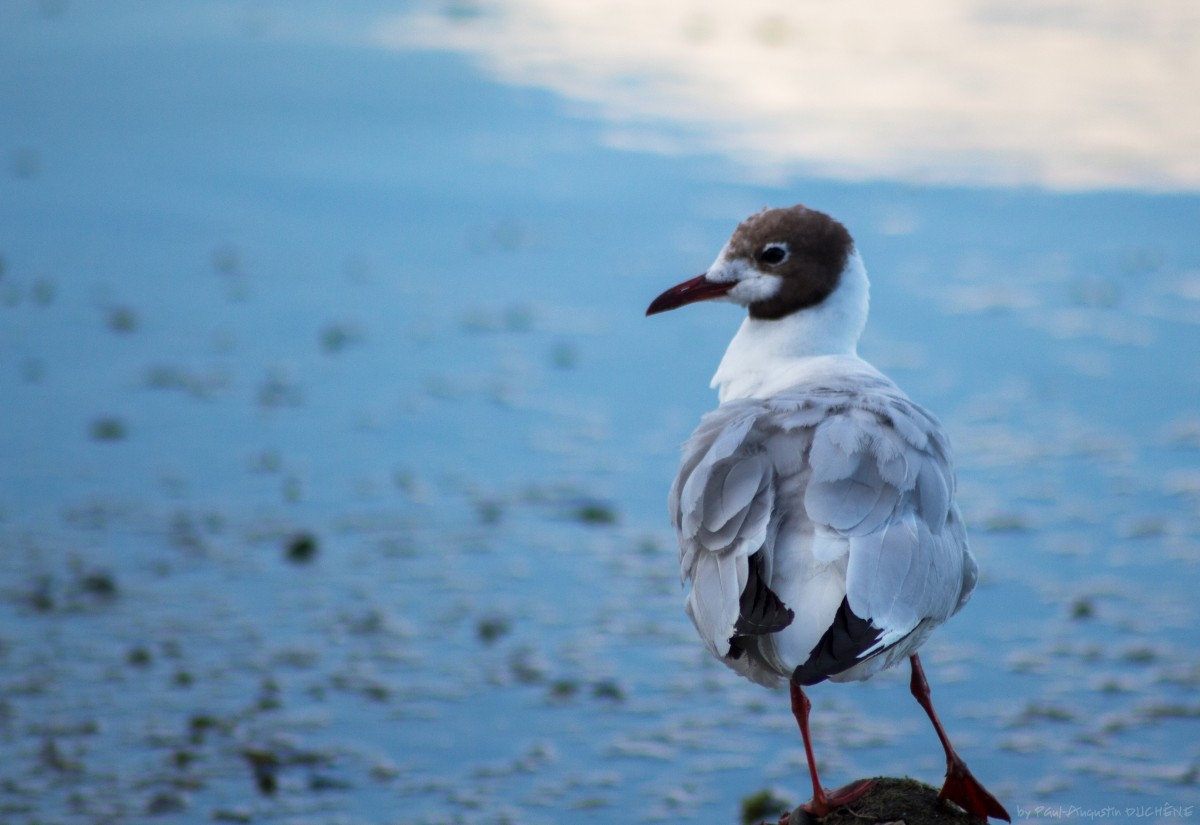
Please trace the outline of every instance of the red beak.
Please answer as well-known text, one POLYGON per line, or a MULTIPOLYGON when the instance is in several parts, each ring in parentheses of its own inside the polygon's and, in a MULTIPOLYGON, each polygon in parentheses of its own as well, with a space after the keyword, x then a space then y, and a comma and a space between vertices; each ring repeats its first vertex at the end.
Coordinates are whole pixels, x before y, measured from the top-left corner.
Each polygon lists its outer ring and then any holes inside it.
POLYGON ((737 282, 709 282, 704 274, 679 284, 667 290, 654 299, 646 311, 647 316, 674 309, 689 304, 719 297, 726 294, 737 282))

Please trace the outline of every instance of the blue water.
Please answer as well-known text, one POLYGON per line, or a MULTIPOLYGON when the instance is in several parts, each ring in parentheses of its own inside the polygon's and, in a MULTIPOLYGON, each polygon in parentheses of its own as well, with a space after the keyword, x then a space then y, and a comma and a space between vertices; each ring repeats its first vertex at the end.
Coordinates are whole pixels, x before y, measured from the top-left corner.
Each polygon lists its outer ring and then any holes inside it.
MULTIPOLYGON (((785 697, 743 682, 705 654, 683 614, 665 502, 679 444, 715 398, 706 383, 740 318, 728 305, 642 318, 650 297, 705 268, 738 220, 763 205, 803 201, 841 218, 855 235, 873 278, 872 317, 861 351, 943 418, 958 448, 961 501, 984 574, 973 603, 926 646, 925 660, 944 721, 978 776, 1026 822, 1149 805, 1151 822, 1200 803, 1200 612, 1194 595, 1200 564, 1200 196, 1129 191, 1075 193, 796 178, 748 185, 728 158, 609 148, 597 117, 548 91, 507 86, 460 54, 373 49, 340 40, 273 37, 288 15, 270 7, 200 4, 95 6, 17 3, 0 12, 0 259, 0 821, 558 822, 735 821, 740 798, 767 785, 796 800, 806 795, 804 758, 785 697), (275 792, 259 791, 246 752, 274 758, 275 792), (288 562, 285 547, 300 532, 317 539, 311 562, 288 562)), ((829 784, 878 773, 941 779, 941 751, 899 672, 865 684, 814 688, 816 745, 829 784)))

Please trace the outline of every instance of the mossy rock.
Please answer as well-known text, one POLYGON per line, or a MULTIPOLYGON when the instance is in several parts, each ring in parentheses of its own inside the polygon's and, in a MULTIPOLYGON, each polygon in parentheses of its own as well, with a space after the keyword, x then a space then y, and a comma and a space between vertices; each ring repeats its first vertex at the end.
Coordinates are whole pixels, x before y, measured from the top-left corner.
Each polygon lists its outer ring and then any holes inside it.
POLYGON ((889 823, 902 822, 906 825, 963 825, 980 821, 953 806, 938 799, 938 789, 912 779, 881 777, 875 779, 875 785, 862 797, 850 805, 835 810, 819 821, 796 809, 789 818, 789 825, 803 825, 819 822, 823 825, 869 825, 873 823, 889 823))

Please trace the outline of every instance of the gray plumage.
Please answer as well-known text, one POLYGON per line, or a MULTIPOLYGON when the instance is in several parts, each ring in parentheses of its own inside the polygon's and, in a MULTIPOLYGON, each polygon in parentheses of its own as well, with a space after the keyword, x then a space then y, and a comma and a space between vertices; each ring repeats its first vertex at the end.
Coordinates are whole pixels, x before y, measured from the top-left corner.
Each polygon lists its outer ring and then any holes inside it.
POLYGON ((866 678, 915 651, 932 629, 958 611, 973 593, 977 570, 954 499, 955 480, 947 438, 939 422, 882 375, 868 368, 838 376, 824 375, 767 397, 732 398, 705 416, 684 447, 680 472, 670 492, 670 516, 679 536, 681 576, 692 584, 685 608, 711 653, 755 682, 771 685, 803 666, 845 602, 856 617, 870 622, 873 639, 851 659, 830 664, 821 675, 837 681, 866 678), (750 573, 749 558, 761 552, 756 573, 796 617, 778 632, 734 638, 740 599, 750 573))

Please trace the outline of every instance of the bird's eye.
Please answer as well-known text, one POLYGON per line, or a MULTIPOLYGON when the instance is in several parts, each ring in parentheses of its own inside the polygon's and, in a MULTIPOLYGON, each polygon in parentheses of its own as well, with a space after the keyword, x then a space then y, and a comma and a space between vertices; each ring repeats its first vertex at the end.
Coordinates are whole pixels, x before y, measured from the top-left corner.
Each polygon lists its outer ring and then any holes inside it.
POLYGON ((781 263, 787 259, 789 255, 789 251, 787 245, 782 243, 771 243, 763 247, 758 256, 759 262, 768 265, 776 265, 781 263))

